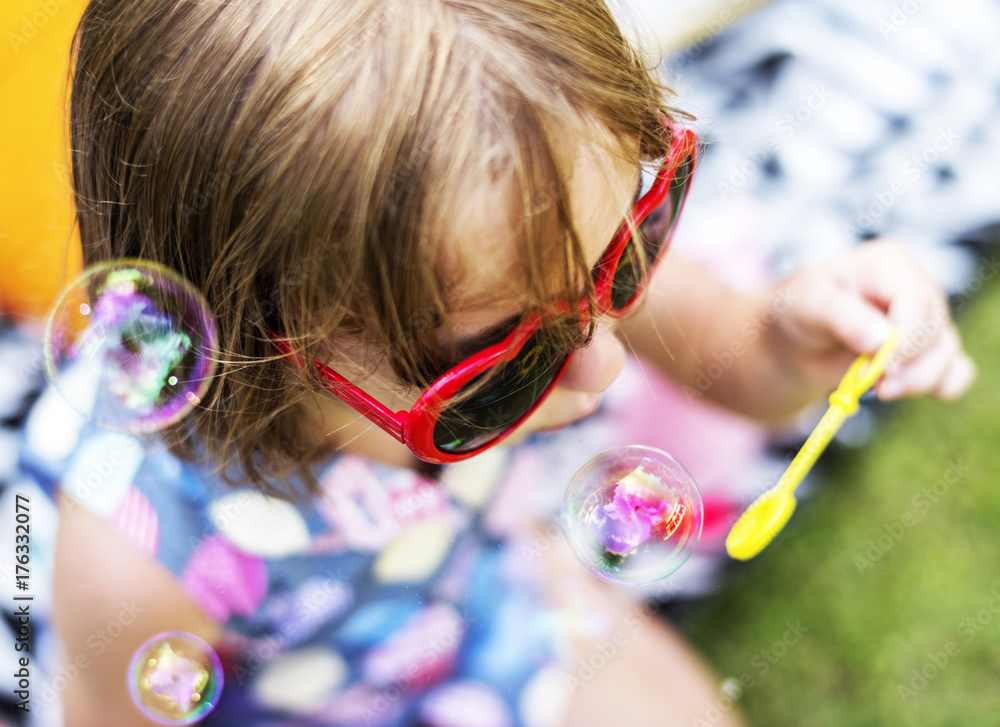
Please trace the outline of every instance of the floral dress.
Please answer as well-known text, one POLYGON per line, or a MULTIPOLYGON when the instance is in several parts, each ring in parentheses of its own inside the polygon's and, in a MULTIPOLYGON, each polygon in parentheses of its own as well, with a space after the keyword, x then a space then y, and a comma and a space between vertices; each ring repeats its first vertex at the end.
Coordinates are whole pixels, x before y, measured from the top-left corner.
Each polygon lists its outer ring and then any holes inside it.
MULTIPOLYGON (((136 549, 163 564, 204 612, 224 627, 224 640, 216 645, 225 666, 225 687, 205 725, 425 725, 429 727, 543 727, 563 724, 567 676, 573 668, 572 641, 581 621, 555 609, 543 599, 539 556, 560 533, 557 528, 533 527, 558 513, 562 493, 573 472, 599 451, 624 443, 656 445, 678 456, 699 481, 705 505, 705 524, 699 548, 685 566, 655 591, 635 591, 636 596, 678 597, 713 587, 724 535, 747 491, 747 466, 759 458, 765 435, 753 426, 687 396, 631 359, 595 414, 558 432, 536 435, 514 448, 498 448, 427 475, 343 453, 313 466, 319 493, 296 503, 266 497, 251 488, 227 485, 205 467, 177 459, 153 436, 139 437, 93 428, 70 409, 54 389, 45 389, 26 420, 20 447, 20 471, 51 497, 57 487, 124 535, 136 549)), ((47 672, 59 679, 56 649, 50 645, 47 672)))

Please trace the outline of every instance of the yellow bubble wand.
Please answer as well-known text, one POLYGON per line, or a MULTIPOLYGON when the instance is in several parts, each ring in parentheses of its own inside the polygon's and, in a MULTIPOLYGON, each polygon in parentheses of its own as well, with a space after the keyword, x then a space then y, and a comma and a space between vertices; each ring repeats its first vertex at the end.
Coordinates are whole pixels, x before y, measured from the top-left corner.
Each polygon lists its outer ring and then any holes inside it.
POLYGON ((797 502, 793 493, 846 419, 857 412, 859 399, 881 376, 896 345, 897 333, 894 329, 875 355, 865 354, 855 360, 829 399, 830 407, 775 486, 760 495, 742 514, 728 534, 725 547, 730 556, 739 560, 749 560, 761 552, 785 526, 795 509, 797 502))

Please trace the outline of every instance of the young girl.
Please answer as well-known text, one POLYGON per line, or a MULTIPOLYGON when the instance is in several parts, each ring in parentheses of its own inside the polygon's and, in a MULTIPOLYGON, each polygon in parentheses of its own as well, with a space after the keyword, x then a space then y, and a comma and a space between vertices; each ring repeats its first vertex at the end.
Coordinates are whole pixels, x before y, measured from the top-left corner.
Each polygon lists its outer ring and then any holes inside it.
MULTIPOLYGON (((86 662, 62 694, 67 726, 146 724, 129 700, 123 674, 136 647, 158 631, 188 630, 213 644, 228 664, 226 688, 207 725, 656 725, 739 722, 713 679, 684 645, 626 591, 607 587, 584 572, 534 516, 551 513, 545 494, 566 484, 524 474, 557 443, 574 445, 573 430, 515 440, 592 415, 626 362, 625 345, 646 362, 650 391, 662 389, 655 371, 741 413, 774 420, 828 394, 857 353, 874 351, 894 324, 907 344, 878 391, 883 398, 922 393, 957 397, 974 376, 937 287, 894 242, 868 243, 840 260, 798 273, 761 297, 741 297, 664 252, 695 162, 696 143, 663 87, 620 31, 602 0, 243 0, 92 0, 77 31, 71 117, 74 185, 86 262, 139 257, 174 268, 204 293, 218 322, 220 364, 209 396, 187 419, 153 439, 83 430, 72 455, 50 457, 49 473, 63 483, 56 565, 56 620, 67 664, 86 662), (703 364, 726 352, 726 369, 706 387, 698 380, 703 364), (73 491, 98 464, 107 462, 97 494, 73 491)), ((56 406, 47 394, 34 414, 35 433, 54 425, 56 406)), ((641 389, 618 414, 638 417, 658 405, 641 389)), ((576 467, 612 443, 609 438, 577 452, 576 467)))

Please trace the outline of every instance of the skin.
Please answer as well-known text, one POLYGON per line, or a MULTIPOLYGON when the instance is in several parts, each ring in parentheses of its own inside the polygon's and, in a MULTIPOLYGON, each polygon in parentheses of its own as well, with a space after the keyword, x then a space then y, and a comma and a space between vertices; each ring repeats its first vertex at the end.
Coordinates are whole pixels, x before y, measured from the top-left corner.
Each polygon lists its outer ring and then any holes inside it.
POLYGON ((117 530, 67 496, 59 494, 59 520, 53 576, 54 597, 53 618, 61 640, 66 685, 61 694, 66 727, 147 726, 158 724, 143 717, 132 703, 125 687, 125 675, 133 653, 145 640, 160 632, 178 630, 194 633, 210 643, 217 643, 221 630, 183 591, 172 574, 161 564, 140 552, 117 530), (122 603, 128 604, 136 615, 122 615, 122 603))

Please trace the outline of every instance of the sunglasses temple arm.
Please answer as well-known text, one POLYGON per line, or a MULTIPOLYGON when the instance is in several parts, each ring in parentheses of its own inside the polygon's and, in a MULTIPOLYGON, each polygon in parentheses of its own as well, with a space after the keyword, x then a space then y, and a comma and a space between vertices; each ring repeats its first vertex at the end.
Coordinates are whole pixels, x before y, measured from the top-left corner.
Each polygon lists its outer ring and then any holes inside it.
MULTIPOLYGON (((318 360, 314 361, 323 377, 325 388, 365 417, 377 424, 400 442, 405 443, 403 435, 403 424, 407 416, 406 411, 395 414, 318 360)), ((291 347, 287 340, 274 336, 274 343, 286 360, 299 367, 304 367, 303 359, 291 347)))
POLYGON ((333 394, 364 416, 378 425, 399 441, 404 443, 403 432, 403 424, 408 412, 394 413, 353 385, 349 381, 321 363, 316 361, 324 380, 324 386, 333 394))

